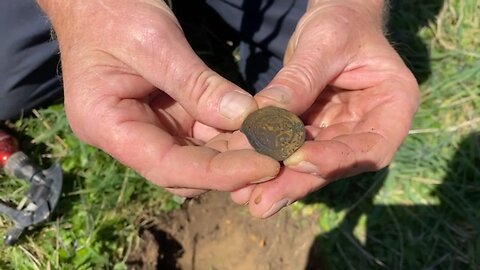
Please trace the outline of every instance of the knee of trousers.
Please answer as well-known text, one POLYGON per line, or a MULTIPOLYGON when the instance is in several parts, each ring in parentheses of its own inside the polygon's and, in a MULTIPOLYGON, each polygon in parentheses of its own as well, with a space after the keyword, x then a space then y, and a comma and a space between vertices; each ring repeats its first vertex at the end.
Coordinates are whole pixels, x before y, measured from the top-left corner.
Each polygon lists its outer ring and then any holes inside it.
POLYGON ((20 85, 11 89, 5 89, 8 90, 0 94, 0 120, 15 120, 30 113, 34 109, 40 108, 61 100, 63 95, 63 89, 58 78, 52 78, 39 84, 29 85, 20 85))
POLYGON ((45 43, 29 49, 28 52, 22 52, 16 55, 6 55, 0 51, 3 60, 0 64, 0 120, 15 119, 31 111, 32 109, 41 107, 61 98, 63 94, 60 76, 58 68, 60 59, 56 48, 56 44, 50 43, 45 43))
POLYGON ((50 38, 50 24, 42 12, 33 0, 18 1, 14 0, 1 0, 0 5, 0 31, 3 37, 0 47, 0 120, 16 118, 26 113, 32 109, 46 104, 60 97, 62 93, 60 80, 58 75, 59 56, 57 43, 50 38))

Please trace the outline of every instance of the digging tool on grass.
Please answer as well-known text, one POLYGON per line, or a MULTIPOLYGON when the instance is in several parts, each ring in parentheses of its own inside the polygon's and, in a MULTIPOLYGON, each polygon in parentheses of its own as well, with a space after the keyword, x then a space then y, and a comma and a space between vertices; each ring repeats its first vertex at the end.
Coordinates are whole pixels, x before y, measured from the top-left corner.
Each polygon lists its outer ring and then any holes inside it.
POLYGON ((0 200, 0 214, 4 215, 13 221, 13 226, 9 229, 4 237, 4 243, 8 245, 13 245, 19 238, 25 229, 33 227, 47 220, 53 212, 60 198, 63 181, 63 176, 60 165, 56 163, 46 170, 42 170, 33 164, 26 154, 19 150, 17 140, 6 132, 0 130, 0 170, 2 167, 7 175, 24 180, 29 184, 29 187, 20 203, 14 209, 0 200))

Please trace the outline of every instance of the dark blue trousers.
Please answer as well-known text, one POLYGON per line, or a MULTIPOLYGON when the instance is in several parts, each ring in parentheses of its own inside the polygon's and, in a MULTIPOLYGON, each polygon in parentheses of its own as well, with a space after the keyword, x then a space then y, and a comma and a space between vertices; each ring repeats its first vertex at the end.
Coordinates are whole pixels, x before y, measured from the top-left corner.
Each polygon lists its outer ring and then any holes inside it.
MULTIPOLYGON (((14 119, 36 108, 61 99, 63 92, 61 82, 58 44, 50 38, 50 25, 46 17, 37 6, 34 0, 0 0, 0 34, 3 38, 0 42, 0 120, 14 119)), ((258 90, 263 88, 281 68, 283 55, 289 38, 295 28, 297 22, 305 10, 307 0, 204 0, 208 7, 214 10, 229 26, 237 31, 240 39, 240 62, 239 67, 247 84, 258 90)))
POLYGON ((0 0, 0 7, 0 49, 0 120, 16 118, 32 109, 59 99, 62 95, 62 89, 58 73, 59 62, 58 45, 50 39, 50 25, 33 0, 0 0))

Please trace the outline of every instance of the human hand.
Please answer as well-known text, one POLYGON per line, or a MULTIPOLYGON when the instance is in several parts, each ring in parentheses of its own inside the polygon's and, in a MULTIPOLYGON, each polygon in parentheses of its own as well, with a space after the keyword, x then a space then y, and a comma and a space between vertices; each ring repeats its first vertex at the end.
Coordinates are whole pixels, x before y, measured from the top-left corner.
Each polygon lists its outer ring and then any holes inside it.
POLYGON ((258 107, 249 94, 212 71, 197 57, 187 42, 173 13, 163 1, 148 0, 144 1, 127 0, 70 1, 38 0, 41 6, 49 16, 57 35, 61 53, 65 98, 65 109, 71 126, 76 135, 86 142, 102 149, 121 162, 131 167, 152 182, 182 196, 195 196, 209 189, 229 191, 240 188, 250 183, 270 179, 278 173, 279 164, 272 159, 250 150, 227 151, 222 153, 207 145, 208 141, 222 130, 237 130, 246 115, 258 107))
MULTIPOLYGON (((368 171, 374 171, 387 166, 409 130, 412 119, 418 105, 419 95, 416 80, 384 36, 382 29, 382 1, 377 0, 363 1, 316 1, 312 0, 289 42, 283 68, 266 88, 254 97, 261 108, 272 105, 285 108, 301 116, 306 125, 307 140, 303 146, 285 161, 280 173, 274 180, 240 189, 231 194, 233 200, 240 204, 248 203, 251 214, 260 217, 268 217, 283 207, 334 180, 368 171)), ((246 139, 237 137, 230 140, 236 141, 237 148, 245 147, 246 139)))

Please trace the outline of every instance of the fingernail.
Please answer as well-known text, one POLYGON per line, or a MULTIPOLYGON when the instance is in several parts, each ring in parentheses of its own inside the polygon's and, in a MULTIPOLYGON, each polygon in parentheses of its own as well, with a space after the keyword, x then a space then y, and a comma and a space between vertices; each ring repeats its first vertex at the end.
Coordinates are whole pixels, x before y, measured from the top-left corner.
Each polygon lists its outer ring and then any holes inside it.
POLYGON ((284 88, 278 87, 271 87, 273 88, 269 88, 262 90, 259 94, 259 96, 268 98, 276 102, 284 104, 288 103, 288 102, 291 98, 291 92, 288 90, 284 88))
POLYGON ((282 208, 290 204, 291 201, 288 199, 283 199, 273 204, 269 210, 265 212, 262 216, 262 218, 266 218, 271 216, 272 215, 276 213, 282 208))
POLYGON ((249 184, 257 184, 271 180, 276 177, 274 176, 269 176, 262 178, 258 180, 253 181, 249 184))
POLYGON ((308 173, 314 175, 318 175, 319 171, 318 167, 315 165, 307 161, 302 161, 295 165, 289 166, 288 167, 294 170, 299 172, 308 173))
POLYGON ((224 116, 230 119, 234 119, 239 117, 243 115, 250 107, 253 101, 253 97, 251 95, 237 91, 232 91, 225 94, 220 103, 219 108, 220 113, 224 116))

